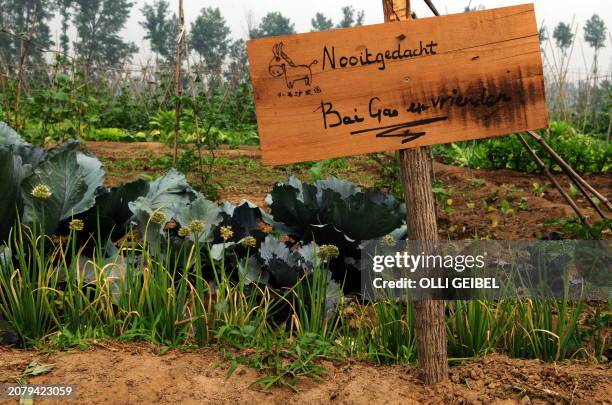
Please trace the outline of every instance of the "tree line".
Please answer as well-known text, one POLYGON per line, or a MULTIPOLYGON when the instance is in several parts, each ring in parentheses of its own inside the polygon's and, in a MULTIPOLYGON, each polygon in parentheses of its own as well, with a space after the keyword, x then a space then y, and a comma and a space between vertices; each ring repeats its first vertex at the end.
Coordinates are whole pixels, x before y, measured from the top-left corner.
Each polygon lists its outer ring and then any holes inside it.
MULTIPOLYGON (((128 62, 139 49, 136 44, 119 35, 126 25, 136 1, 124 0, 0 0, 0 59, 7 64, 17 63, 24 52, 28 61, 44 62, 44 51, 52 48, 59 49, 65 55, 71 54, 88 66, 111 66, 128 62), (54 41, 49 24, 54 17, 59 17, 61 25, 59 37, 54 41), (76 38, 70 38, 71 29, 76 32, 76 38), (24 46, 25 38, 32 40, 24 46)), ((232 40, 231 31, 219 8, 203 7, 188 29, 189 49, 209 71, 219 71, 228 61, 230 70, 246 63, 245 41, 241 39, 232 40)), ((174 64, 177 56, 178 19, 168 0, 155 0, 145 4, 140 10, 143 17, 139 23, 145 31, 144 40, 148 41, 158 63, 174 64)), ((257 38, 295 33, 295 25, 290 19, 279 12, 269 12, 256 24, 249 28, 249 38, 257 38)), ((337 22, 318 11, 311 21, 311 31, 318 31, 362 25, 365 17, 364 10, 358 11, 349 5, 341 9, 343 17, 337 22)), ((607 41, 607 28, 603 20, 595 13, 583 26, 584 40, 595 50, 595 59, 607 41)), ((577 31, 565 22, 561 22, 553 29, 553 38, 564 57, 574 42, 577 31)), ((549 40, 544 26, 541 31, 541 41, 549 40)), ((466 7, 466 12, 482 9, 482 6, 466 7)), ((596 58, 593 68, 598 69, 596 58)))
MULTIPOLYGON (((12 75, 19 78, 24 66, 53 64, 53 60, 47 52, 54 52, 62 65, 66 59, 86 72, 91 68, 124 67, 139 50, 133 38, 126 38, 121 35, 136 6, 136 0, 0 0, 0 74, 6 65, 12 75), (50 25, 59 22, 59 34, 53 34, 50 25)), ((540 41, 548 71, 550 108, 554 116, 567 119, 578 110, 582 129, 587 130, 588 118, 597 111, 603 126, 607 126, 611 89, 610 80, 599 80, 599 53, 612 39, 602 18, 595 14, 583 24, 560 22, 550 31, 543 25, 540 30, 540 41), (566 79, 574 45, 581 33, 584 40, 594 51, 594 56, 586 78, 575 83, 566 79)), ((223 79, 232 84, 248 83, 248 61, 244 39, 234 39, 230 28, 220 9, 216 7, 202 7, 187 28, 187 40, 181 51, 184 61, 188 51, 195 78, 192 85, 208 91, 223 83, 223 79)), ((178 56, 179 20, 175 8, 169 0, 147 0, 140 8, 141 18, 139 23, 145 33, 142 42, 148 43, 155 63, 166 76, 160 74, 153 80, 170 84, 164 87, 171 94, 174 67, 178 56)), ((295 24, 280 12, 269 12, 256 22, 248 21, 248 37, 256 38, 296 33, 295 24)), ((346 6, 341 8, 341 16, 336 22, 320 11, 311 18, 311 32, 363 25, 365 17, 364 11, 346 6)), ((467 6, 465 12, 481 10, 484 6, 467 6)))

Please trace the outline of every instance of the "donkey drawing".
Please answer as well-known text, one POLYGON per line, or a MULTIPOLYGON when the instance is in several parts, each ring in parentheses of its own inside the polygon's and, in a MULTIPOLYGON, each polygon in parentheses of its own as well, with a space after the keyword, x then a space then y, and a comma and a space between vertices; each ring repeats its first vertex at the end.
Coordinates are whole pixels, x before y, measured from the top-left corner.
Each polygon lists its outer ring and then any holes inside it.
POLYGON ((312 75, 311 66, 318 63, 316 59, 308 65, 296 65, 293 61, 283 50, 283 43, 281 42, 273 46, 273 52, 274 56, 269 65, 269 73, 274 77, 279 77, 284 76, 288 88, 292 90, 296 82, 303 80, 307 86, 310 86, 312 82, 312 75))

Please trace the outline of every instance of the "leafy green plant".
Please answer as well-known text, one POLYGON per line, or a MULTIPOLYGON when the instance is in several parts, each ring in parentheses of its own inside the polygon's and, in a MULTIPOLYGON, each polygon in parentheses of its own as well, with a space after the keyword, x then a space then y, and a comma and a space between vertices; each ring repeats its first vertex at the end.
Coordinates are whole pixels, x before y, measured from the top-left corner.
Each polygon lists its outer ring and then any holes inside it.
POLYGON ((298 392, 296 385, 300 378, 307 378, 317 381, 324 381, 325 368, 318 363, 323 360, 332 360, 338 357, 334 353, 332 344, 315 334, 307 334, 287 344, 283 339, 265 339, 255 352, 247 355, 225 351, 224 356, 225 361, 230 361, 228 376, 232 375, 238 364, 243 364, 261 371, 265 374, 251 385, 266 391, 275 386, 287 387, 293 391, 298 392))
POLYGON ((485 187, 486 181, 483 179, 476 179, 476 178, 470 180, 470 185, 475 188, 482 188, 484 185, 485 187))
POLYGON ((9 191, 1 201, 0 211, 6 218, 0 229, 0 239, 5 238, 13 224, 16 214, 23 218, 25 225, 31 226, 35 223, 44 228, 44 233, 53 234, 63 223, 67 223, 72 217, 89 209, 94 205, 96 195, 103 187, 104 172, 101 163, 95 158, 76 150, 77 143, 66 143, 48 151, 31 145, 16 137, 16 134, 5 126, 0 128, 0 162, 10 176, 9 191))
POLYGON ((449 352, 454 356, 463 358, 483 355, 496 349, 501 335, 508 325, 501 324, 504 320, 500 316, 499 307, 487 302, 478 300, 470 301, 457 301, 448 304, 449 316, 447 322, 447 327, 449 339, 449 352))
POLYGON ((416 337, 412 302, 405 303, 391 298, 370 303, 361 304, 357 301, 346 299, 338 311, 339 324, 337 330, 339 335, 337 342, 344 354, 351 356, 361 356, 381 364, 397 363, 402 364, 410 364, 416 361, 416 337))
MULTIPOLYGON (((538 168, 528 152, 515 136, 502 137, 444 145, 438 145, 434 149, 446 163, 455 164, 465 167, 494 169, 505 168, 529 172, 535 172, 538 168)), ((610 162, 612 158, 612 146, 603 140, 579 133, 566 122, 558 121, 553 121, 544 137, 548 144, 571 166, 580 173, 608 173, 612 168, 610 162)), ((546 152, 545 153, 535 141, 529 140, 532 147, 551 169, 555 171, 561 170, 546 152)))
POLYGON ((569 191, 569 195, 573 198, 575 198, 577 196, 578 190, 574 185, 575 184, 570 184, 569 191))
POLYGON ((98 104, 95 98, 91 97, 90 89, 87 85, 87 75, 83 71, 78 71, 60 55, 56 55, 55 63, 50 66, 49 73, 45 79, 37 78, 36 83, 40 86, 27 101, 26 109, 30 122, 26 122, 26 128, 34 140, 41 143, 50 140, 58 140, 63 142, 69 139, 77 139, 82 137, 99 121, 99 115, 97 109, 98 104), (31 122, 34 118, 38 122, 31 122))
POLYGON ((149 125, 150 130, 156 130, 160 132, 163 140, 168 140, 174 130, 175 122, 175 115, 176 115, 174 110, 170 110, 166 111, 160 111, 150 118, 149 125))
POLYGON ((359 246, 362 241, 378 238, 392 233, 401 227, 405 217, 405 205, 394 198, 377 191, 363 191, 356 185, 347 181, 334 178, 318 181, 312 184, 303 183, 293 176, 287 183, 276 184, 267 199, 270 211, 275 221, 274 230, 287 234, 295 241, 309 242, 314 241, 319 245, 333 245, 339 249, 339 256, 330 263, 330 268, 336 280, 344 283, 346 291, 359 288, 360 282, 357 269, 360 258, 360 250, 359 246))
POLYGON ((539 197, 543 197, 545 193, 546 187, 546 185, 544 185, 538 182, 533 182, 531 185, 531 190, 533 195, 539 197))
POLYGON ((32 232, 19 227, 11 236, 12 242, 12 248, 5 247, 0 262, 0 314, 17 336, 22 345, 34 343, 48 334, 58 324, 56 301, 59 295, 57 288, 60 280, 58 269, 54 263, 58 250, 46 251, 44 238, 32 232))
POLYGON ((612 227, 612 219, 601 219, 596 221, 591 224, 586 225, 576 216, 560 220, 551 220, 546 222, 546 225, 554 225, 559 226, 563 235, 570 238, 576 238, 584 240, 600 240, 605 239, 606 234, 609 234, 612 227))
POLYGON ((453 193, 452 189, 446 189, 442 187, 440 182, 436 181, 433 185, 432 191, 436 198, 438 202, 442 203, 442 208, 444 212, 449 216, 452 212, 452 206, 454 202, 452 198, 453 193))
POLYGON ((500 203, 499 210, 504 216, 508 216, 514 213, 514 209, 512 208, 510 203, 508 199, 505 199, 500 203))
POLYGON ((350 165, 343 159, 329 159, 316 162, 309 170, 309 174, 311 181, 315 182, 329 175, 329 172, 335 169, 347 169, 350 165))
MULTIPOLYGON (((450 144, 451 151, 448 154, 442 153, 443 156, 452 156, 454 163, 462 167, 477 168, 482 168, 487 167, 488 161, 488 154, 489 152, 485 144, 474 141, 457 144, 457 143, 450 144)), ((446 149, 442 149, 442 151, 446 151, 446 149)))
POLYGON ((332 337, 336 324, 335 307, 340 300, 340 285, 331 280, 331 274, 327 267, 327 262, 336 255, 336 249, 328 244, 318 247, 312 244, 300 252, 304 258, 312 263, 312 270, 306 277, 302 277, 294 287, 295 297, 295 322, 299 335, 310 333, 325 337, 332 337))
POLYGON ((104 141, 127 142, 144 142, 148 140, 147 135, 143 132, 137 132, 132 134, 119 128, 97 128, 92 130, 85 134, 84 139, 91 141, 104 141))
POLYGON ((503 339, 507 340, 505 344, 511 352, 512 356, 522 358, 537 358, 549 361, 557 361, 565 358, 569 355, 574 355, 580 346, 578 331, 579 318, 582 311, 582 302, 574 303, 564 299, 560 301, 550 300, 519 300, 507 304, 506 315, 511 326, 506 330, 503 339))
POLYGON ((593 356, 595 360, 604 362, 608 360, 606 357, 606 351, 610 349, 608 343, 609 337, 606 332, 606 330, 612 322, 612 313, 608 309, 596 307, 594 316, 590 319, 588 319, 584 329, 580 330, 581 335, 583 336, 583 340, 587 340, 593 342, 593 356))
POLYGON ((370 350, 373 350, 372 357, 384 363, 390 362, 401 363, 413 363, 416 359, 416 336, 414 322, 413 307, 400 302, 386 301, 381 301, 373 305, 374 314, 374 318, 372 342, 373 345, 370 350))

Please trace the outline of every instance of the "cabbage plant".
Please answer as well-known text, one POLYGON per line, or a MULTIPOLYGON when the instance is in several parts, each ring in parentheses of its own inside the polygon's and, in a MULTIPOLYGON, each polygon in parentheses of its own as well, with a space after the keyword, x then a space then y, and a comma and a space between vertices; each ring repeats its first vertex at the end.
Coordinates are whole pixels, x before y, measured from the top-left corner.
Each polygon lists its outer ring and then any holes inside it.
POLYGON ((318 181, 313 184, 304 183, 291 176, 287 182, 276 184, 267 199, 274 222, 274 229, 278 232, 289 235, 297 246, 313 241, 318 245, 331 245, 339 248, 339 256, 331 261, 330 267, 335 279, 345 284, 345 290, 355 291, 360 289, 359 265, 361 254, 360 246, 365 241, 388 236, 397 239, 403 235, 402 226, 405 221, 406 209, 404 204, 391 196, 375 190, 364 190, 349 181, 333 178, 318 181))
POLYGON ((94 206, 97 196, 104 191, 103 183, 104 173, 101 162, 96 158, 76 149, 78 142, 69 142, 48 150, 33 146, 26 142, 13 130, 4 123, 0 123, 0 167, 4 176, 4 184, 0 199, 0 241, 6 241, 11 229, 18 217, 28 226, 37 227, 45 233, 50 235, 57 231, 61 225, 94 206))

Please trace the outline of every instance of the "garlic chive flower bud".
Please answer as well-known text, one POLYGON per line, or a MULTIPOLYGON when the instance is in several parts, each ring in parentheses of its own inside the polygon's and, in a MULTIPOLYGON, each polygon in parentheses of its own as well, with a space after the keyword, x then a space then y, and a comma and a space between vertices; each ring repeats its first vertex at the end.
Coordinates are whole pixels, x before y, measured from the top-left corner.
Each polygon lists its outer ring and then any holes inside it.
POLYGON ((220 232, 221 238, 225 241, 226 241, 232 237, 234 233, 231 226, 223 226, 220 228, 220 232))
POLYGON ((156 211, 151 215, 150 219, 152 223, 159 225, 165 224, 168 220, 167 216, 164 213, 160 211, 156 211))
POLYGON ((337 246, 333 245, 320 245, 317 250, 317 254, 320 258, 324 260, 328 260, 336 258, 339 256, 339 250, 337 246))
POLYGON ((203 232, 205 228, 205 225, 203 221, 197 220, 193 220, 189 225, 189 230, 194 234, 199 234, 203 232))
POLYGON ((246 236, 246 237, 242 239, 241 244, 245 247, 249 248, 253 248, 256 247, 257 243, 257 240, 252 236, 246 236))
POLYGON ((381 243, 382 241, 382 245, 388 247, 393 247, 396 245, 396 241, 392 236, 388 234, 383 237, 381 243))
POLYGON ((183 227, 178 230, 178 236, 185 238, 186 237, 190 235, 191 231, 189 228, 190 227, 183 227))
POLYGON ((69 229, 76 232, 82 231, 84 228, 84 223, 82 220, 78 219, 73 219, 69 224, 69 229))
POLYGON ((51 197, 52 193, 48 185, 42 184, 38 184, 32 189, 31 194, 34 197, 40 199, 47 199, 51 197))

